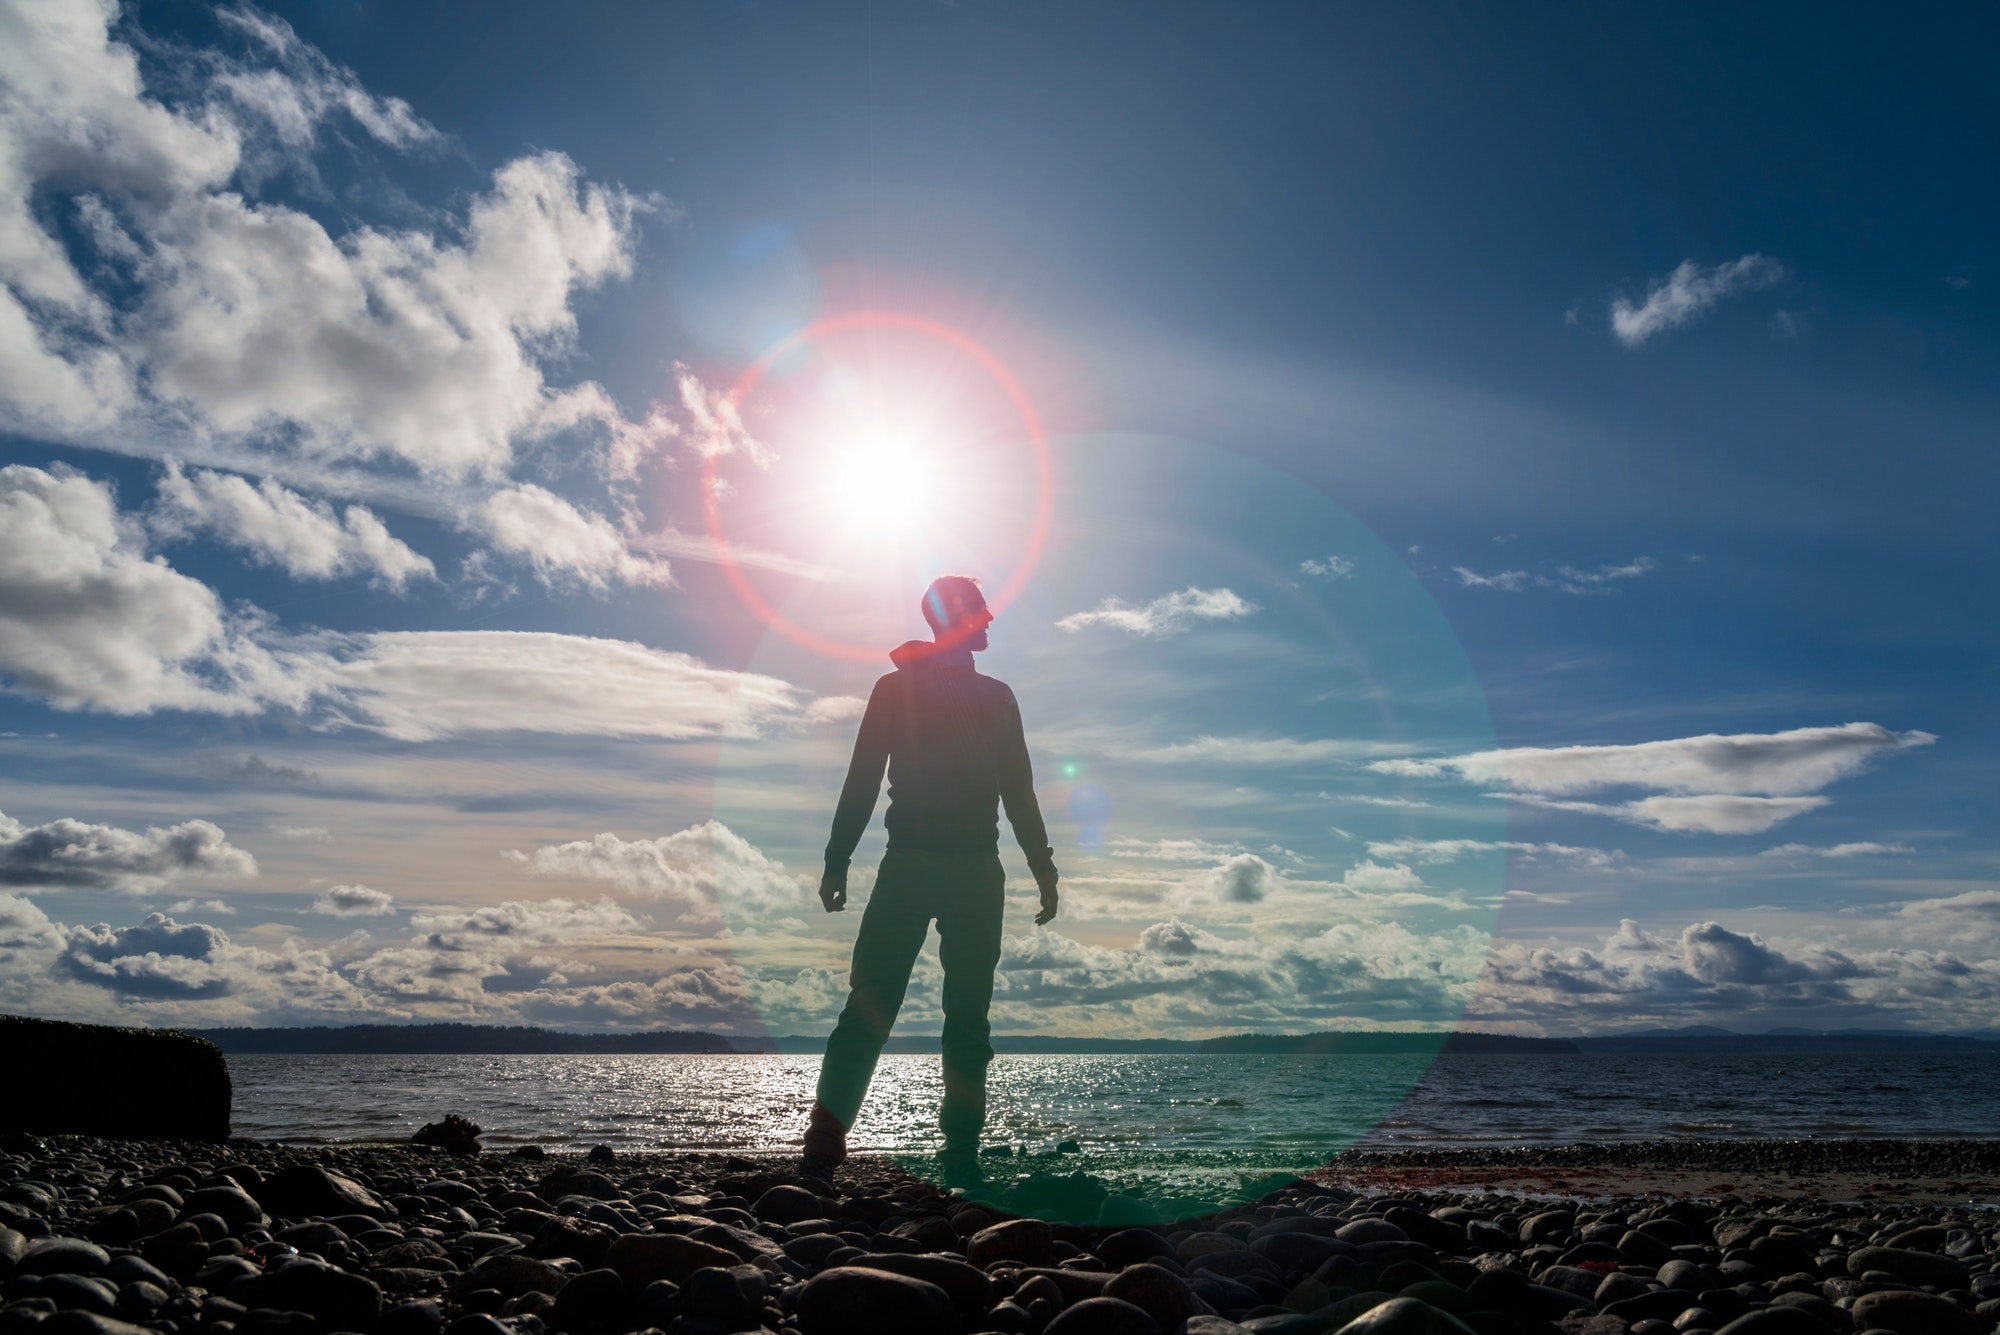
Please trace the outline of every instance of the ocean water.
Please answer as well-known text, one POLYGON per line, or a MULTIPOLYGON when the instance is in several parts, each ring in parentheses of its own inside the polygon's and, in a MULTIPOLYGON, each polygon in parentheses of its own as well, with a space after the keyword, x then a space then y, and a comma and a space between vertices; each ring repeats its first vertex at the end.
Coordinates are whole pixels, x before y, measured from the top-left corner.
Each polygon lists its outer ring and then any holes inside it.
MULTIPOLYGON (((1188 1179, 1307 1170, 1345 1148, 1532 1145, 1670 1138, 1849 1137, 1951 1138, 2000 1136, 2000 1057, 1949 1055, 1448 1056, 1002 1055, 991 1068, 988 1142, 1038 1156, 1074 1140, 1063 1169, 1188 1179)), ((404 1139, 426 1122, 456 1111, 481 1124, 490 1149, 518 1146, 768 1151, 796 1149, 818 1064, 816 1055, 517 1056, 231 1055, 236 1135, 296 1142, 404 1139)), ((936 1148, 937 1057, 886 1056, 852 1138, 859 1148, 921 1156, 936 1148)))

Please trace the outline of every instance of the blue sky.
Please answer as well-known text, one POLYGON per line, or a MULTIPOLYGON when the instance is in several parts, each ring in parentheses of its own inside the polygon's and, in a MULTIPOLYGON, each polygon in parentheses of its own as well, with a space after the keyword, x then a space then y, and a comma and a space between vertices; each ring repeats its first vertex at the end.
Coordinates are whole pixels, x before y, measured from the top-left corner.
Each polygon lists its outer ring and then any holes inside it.
MULTIPOLYGON (((803 1033, 831 1023, 854 918, 818 915, 808 893, 857 709, 933 573, 964 569, 1006 595, 986 668, 1018 689, 1066 883, 1065 915, 1038 931, 1020 858, 995 1022, 1011 1031, 1140 1034, 1453 1024, 1555 1034, 1694 1023, 1989 1031, 2000 986, 2000 885, 1992 827, 1996 286, 1991 14, 1940 8, 1891 26, 1808 7, 1042 6, 225 6, 5 0, 0 41, 0 1006, 137 1023, 307 1023, 420 1018, 803 1033), (712 485, 731 561, 790 636, 731 584, 702 501, 712 485)), ((906 1022, 937 1023, 929 963, 906 1022)))

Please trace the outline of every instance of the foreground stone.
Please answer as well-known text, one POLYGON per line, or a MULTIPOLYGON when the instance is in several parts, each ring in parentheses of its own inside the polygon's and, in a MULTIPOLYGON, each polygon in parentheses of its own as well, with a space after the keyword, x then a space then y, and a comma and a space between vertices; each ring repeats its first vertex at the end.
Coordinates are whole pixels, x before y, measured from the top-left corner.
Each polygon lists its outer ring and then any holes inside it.
POLYGON ((2000 1321, 2000 1220, 1982 1209, 1672 1198, 1539 1199, 1410 1190, 1366 1196, 1299 1182, 1212 1215, 1125 1227, 1130 1210, 1089 1226, 1008 1217, 1006 1201, 1055 1189, 1084 1200, 1087 1180, 1022 1174, 976 1203, 926 1184, 881 1161, 856 1160, 834 1185, 795 1178, 789 1162, 622 1150, 612 1156, 466 1157, 415 1147, 302 1148, 253 1143, 145 1142, 0 1136, 0 1335, 729 1335, 733 1332, 982 1335, 1462 1335, 1828 1335, 1984 1335, 2000 1321))

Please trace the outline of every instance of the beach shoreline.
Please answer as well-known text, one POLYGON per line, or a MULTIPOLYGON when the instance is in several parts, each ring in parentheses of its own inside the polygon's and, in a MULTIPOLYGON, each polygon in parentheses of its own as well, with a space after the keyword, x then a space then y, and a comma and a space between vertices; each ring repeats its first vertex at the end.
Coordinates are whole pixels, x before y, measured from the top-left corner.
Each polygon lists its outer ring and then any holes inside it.
POLYGON ((665 1335, 846 1335, 882 1329, 1051 1335, 1106 1329, 1197 1335, 1327 1332, 1454 1313, 1467 1329, 1538 1335, 1653 1335, 1661 1328, 1718 1332, 1763 1309, 1795 1309, 1755 1328, 1853 1330, 1985 1335, 2000 1321, 2000 1140, 1651 1142, 1480 1150, 1351 1149, 1306 1177, 1246 1180, 1243 1198, 1199 1217, 1141 1217, 1150 1203, 1110 1192, 1055 1156, 991 1160, 986 1188, 951 1193, 922 1177, 922 1158, 856 1153, 831 1182, 800 1177, 795 1154, 674 1149, 449 1153, 435 1146, 119 1140, 0 1134, 0 1330, 15 1334, 122 1335, 603 1335, 658 1331, 665 1335), (1031 1200, 1086 1202, 1083 1218, 1037 1212, 1031 1200), (1861 1182, 1851 1200, 1824 1195, 1861 1182))

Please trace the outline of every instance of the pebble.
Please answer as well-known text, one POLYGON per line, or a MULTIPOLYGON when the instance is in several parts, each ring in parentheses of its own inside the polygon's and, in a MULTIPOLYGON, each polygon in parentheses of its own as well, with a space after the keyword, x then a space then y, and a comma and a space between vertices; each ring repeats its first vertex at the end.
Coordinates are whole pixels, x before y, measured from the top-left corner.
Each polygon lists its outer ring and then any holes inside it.
POLYGON ((1166 1220, 1140 1198, 1107 1212, 1112 1195, 1085 1175, 1024 1172, 971 1205, 864 1155, 844 1166, 831 1195, 783 1161, 625 1151, 593 1163, 575 1155, 457 1157, 432 1149, 110 1141, 55 1137, 0 1142, 0 1335, 723 1335, 727 1332, 1054 1335, 1664 1335, 1681 1330, 1733 1335, 1990 1335, 2000 1323, 2000 1221, 1977 1209, 1786 1201, 1540 1198, 1416 1191, 1370 1197, 1302 1184, 1201 1219, 1166 1220), (1009 1205, 1065 1200, 1064 1218, 1107 1221, 1076 1226, 1009 1216, 1009 1205))

